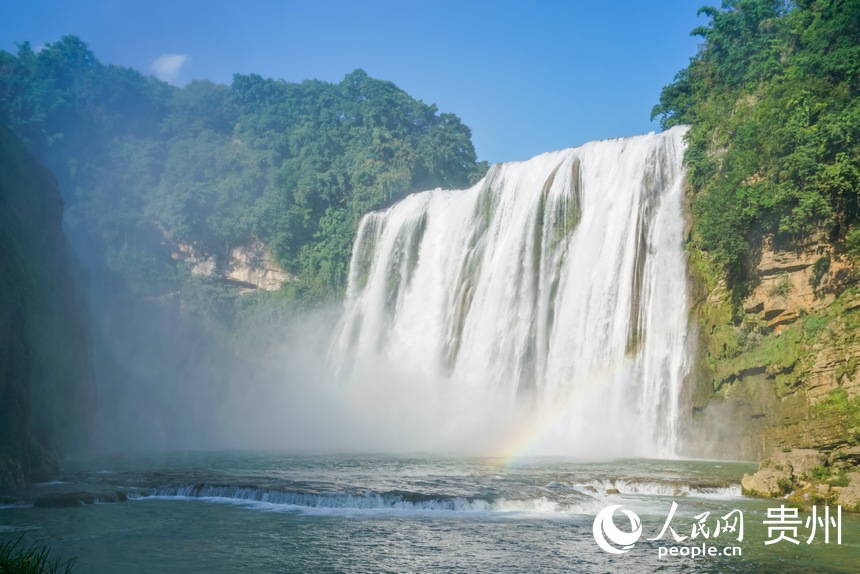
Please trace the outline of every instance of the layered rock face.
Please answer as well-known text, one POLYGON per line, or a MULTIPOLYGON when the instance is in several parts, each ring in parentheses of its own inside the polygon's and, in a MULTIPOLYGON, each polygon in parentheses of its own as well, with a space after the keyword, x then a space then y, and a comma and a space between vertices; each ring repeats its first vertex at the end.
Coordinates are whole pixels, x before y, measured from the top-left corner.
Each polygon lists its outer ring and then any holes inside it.
POLYGON ((220 258, 202 253, 192 245, 184 244, 176 245, 171 254, 173 259, 184 261, 189 267, 192 275, 211 277, 250 290, 260 289, 270 291, 278 290, 285 282, 294 281, 294 277, 277 263, 261 241, 253 241, 248 245, 232 248, 226 256, 220 258))
POLYGON ((758 262, 751 276, 751 291, 744 301, 744 313, 756 316, 763 320, 765 329, 779 332, 780 328, 797 320, 803 312, 810 313, 821 309, 833 303, 836 293, 845 289, 852 267, 848 259, 837 251, 836 247, 821 236, 811 236, 803 243, 794 245, 789 248, 774 246, 773 237, 764 238, 758 253, 758 262))
MULTIPOLYGON (((757 265, 749 272, 749 292, 737 307, 743 311, 732 313, 732 303, 723 283, 702 288, 705 282, 700 277, 693 281, 699 284, 700 367, 694 398, 695 426, 693 440, 714 456, 751 459, 770 458, 774 463, 763 467, 759 483, 748 486, 747 490, 775 493, 776 467, 790 466, 779 462, 780 453, 794 449, 815 449, 822 468, 830 468, 834 457, 860 445, 860 371, 856 368, 860 355, 860 293, 856 291, 857 270, 839 245, 819 236, 789 247, 776 245, 766 236, 756 254, 757 265)), ((809 473, 788 472, 783 478, 783 487, 790 482, 802 490, 799 480, 811 478, 809 473)), ((851 464, 835 470, 842 474, 851 469, 851 464)))
POLYGON ((56 467, 51 453, 59 450, 84 446, 88 433, 86 421, 93 408, 93 382, 90 340, 85 308, 76 288, 68 246, 61 228, 63 205, 53 176, 31 156, 22 143, 5 127, 0 126, 0 488, 10 488, 47 476, 56 467))

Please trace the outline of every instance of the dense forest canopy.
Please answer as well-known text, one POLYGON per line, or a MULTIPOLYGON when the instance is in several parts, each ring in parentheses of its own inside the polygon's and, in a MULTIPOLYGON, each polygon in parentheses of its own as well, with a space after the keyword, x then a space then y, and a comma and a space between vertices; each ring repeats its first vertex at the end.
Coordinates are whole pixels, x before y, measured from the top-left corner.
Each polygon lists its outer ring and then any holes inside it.
POLYGON ((822 233, 860 253, 860 38, 860 0, 725 0, 721 8, 705 7, 700 10, 710 18, 709 25, 693 31, 704 39, 697 54, 664 90, 653 112, 665 128, 678 124, 691 124, 686 159, 693 188, 694 242, 725 269, 733 291, 741 291, 752 248, 764 233, 773 233, 778 240, 789 241, 814 233, 822 233))
POLYGON ((280 264, 299 278, 292 288, 308 299, 329 298, 342 290, 357 221, 366 211, 379 208, 415 191, 434 187, 459 188, 479 179, 487 165, 477 162, 470 131, 458 118, 412 98, 389 82, 373 79, 359 69, 347 75, 339 85, 312 80, 296 84, 249 75, 236 75, 230 87, 197 80, 180 89, 128 68, 102 64, 79 38, 68 36, 37 51, 24 42, 15 54, 0 51, 0 122, 9 125, 56 174, 67 205, 67 224, 73 237, 98 247, 102 260, 138 294, 154 296, 174 291, 189 275, 170 257, 171 245, 190 245, 200 254, 222 258, 233 247, 261 240, 280 264))

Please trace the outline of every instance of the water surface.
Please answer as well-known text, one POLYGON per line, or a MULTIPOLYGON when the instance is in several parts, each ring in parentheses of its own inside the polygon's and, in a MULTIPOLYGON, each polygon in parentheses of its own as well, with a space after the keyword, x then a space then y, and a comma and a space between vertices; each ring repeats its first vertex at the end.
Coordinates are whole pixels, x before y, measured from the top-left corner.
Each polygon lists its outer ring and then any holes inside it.
MULTIPOLYGON (((183 453, 74 458, 66 461, 59 481, 34 487, 0 510, 0 540, 25 536, 25 543, 50 543, 56 557, 78 556, 79 572, 310 572, 773 572, 856 572, 860 566, 860 519, 842 514, 842 545, 823 542, 823 528, 809 545, 809 530, 798 528, 799 545, 781 542, 767 546, 767 512, 781 503, 740 497, 739 476, 755 469, 751 464, 701 461, 629 460, 586 462, 551 457, 514 461, 483 457, 356 455, 314 456, 256 452, 224 453, 183 453), (643 534, 628 553, 614 556, 598 548, 593 535, 594 516, 607 505, 620 505, 640 516, 643 534), (709 511, 707 525, 734 509, 744 512, 745 536, 739 543, 730 534, 675 543, 668 532, 662 540, 648 541, 661 531, 673 501, 678 505, 670 527, 689 537, 697 516, 709 511), (704 558, 658 557, 659 546, 700 546, 704 542, 718 548, 739 546, 742 556, 704 558), (49 492, 89 492, 97 503, 73 508, 43 508, 31 506, 32 499, 49 492), (118 491, 129 495, 129 501, 109 503, 118 491)), ((620 510, 613 519, 619 530, 631 529, 620 510)), ((800 510, 800 519, 810 518, 809 510, 800 510)))

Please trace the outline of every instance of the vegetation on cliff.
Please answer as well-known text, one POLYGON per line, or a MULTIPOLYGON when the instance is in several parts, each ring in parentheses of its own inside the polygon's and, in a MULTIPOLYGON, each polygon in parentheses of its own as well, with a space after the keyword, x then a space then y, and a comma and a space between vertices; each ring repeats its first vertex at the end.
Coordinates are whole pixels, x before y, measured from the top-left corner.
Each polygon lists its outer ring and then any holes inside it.
MULTIPOLYGON (((25 42, 14 54, 0 51, 0 124, 7 124, 54 174, 67 209, 62 223, 87 272, 93 327, 93 365, 99 402, 93 432, 98 448, 210 447, 231 433, 219 415, 241 409, 230 393, 252 398, 269 392, 267 377, 276 378, 267 354, 272 347, 284 350, 283 325, 306 309, 337 298, 345 287, 351 248, 360 217, 369 210, 382 208, 414 191, 437 187, 461 188, 480 178, 488 166, 477 161, 469 129, 455 116, 412 98, 390 82, 374 79, 358 69, 336 84, 313 80, 296 83, 237 74, 229 86, 198 80, 180 89, 131 69, 101 63, 82 40, 70 36, 35 50, 25 42)), ((32 414, 61 425, 65 415, 17 400, 0 402, 0 436, 23 436, 24 420, 32 414)), ((309 331, 323 331, 321 315, 288 342, 293 346, 314 338, 309 331)), ((14 368, 28 370, 27 358, 17 353, 10 361, 14 368)), ((51 307, 25 308, 28 316, 42 317, 51 307)), ((3 272, 0 281, 15 282, 19 271, 3 272)), ((57 340, 82 341, 87 339, 57 332, 57 340)), ((70 407, 91 395, 83 393, 65 402, 70 407)), ((22 298, 39 292, 21 283, 22 298)), ((60 210, 52 213, 59 233, 60 210)), ((61 206, 59 196, 45 204, 61 206)))
POLYGON ((692 33, 704 38, 697 54, 664 90, 653 112, 665 128, 679 123, 690 124, 686 157, 693 224, 688 244, 700 336, 699 359, 693 402, 697 429, 718 444, 715 454, 758 458, 783 449, 800 448, 836 453, 860 444, 860 377, 855 371, 860 352, 857 342, 857 257, 860 243, 860 0, 725 0, 720 8, 702 7, 710 22, 692 33))
POLYGON ((117 272, 141 295, 156 296, 176 291, 189 276, 170 251, 182 244, 204 258, 224 259, 234 247, 261 241, 280 264, 299 279, 293 287, 314 300, 338 294, 346 283, 346 270, 358 219, 369 210, 379 208, 414 191, 436 187, 459 188, 482 176, 487 166, 477 163, 469 129, 456 117, 410 97, 391 83, 371 78, 359 69, 347 75, 339 85, 312 80, 296 84, 249 75, 236 75, 229 86, 198 80, 180 89, 127 68, 102 64, 80 39, 70 36, 35 51, 25 42, 15 55, 0 51, 0 123, 8 124, 55 173, 67 201, 69 231, 100 250, 110 269, 117 272))
POLYGON ((710 17, 710 24, 693 32, 705 39, 697 54, 664 90, 652 115, 660 118, 664 128, 681 123, 691 124, 687 156, 690 182, 694 190, 692 206, 695 221, 693 241, 726 271, 735 298, 745 295, 748 265, 762 234, 774 234, 778 241, 790 241, 820 230, 855 247, 860 243, 860 97, 860 0, 725 0, 721 9, 706 7, 700 10, 710 17))

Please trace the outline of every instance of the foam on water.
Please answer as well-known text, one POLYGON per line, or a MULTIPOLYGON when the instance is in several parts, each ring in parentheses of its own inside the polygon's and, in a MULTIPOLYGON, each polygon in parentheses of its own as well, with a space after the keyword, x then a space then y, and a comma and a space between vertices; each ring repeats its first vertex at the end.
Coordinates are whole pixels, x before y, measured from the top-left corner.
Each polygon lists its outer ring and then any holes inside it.
POLYGON ((413 513, 477 513, 551 517, 555 515, 592 515, 611 502, 615 495, 629 495, 648 498, 654 496, 729 499, 740 496, 740 485, 712 486, 695 486, 683 483, 654 482, 617 479, 613 480, 593 480, 582 483, 559 482, 553 481, 545 485, 546 495, 526 497, 496 496, 491 497, 432 494, 410 491, 377 492, 367 489, 360 489, 356 492, 301 492, 261 487, 199 484, 160 487, 129 494, 131 500, 192 500, 244 505, 271 511, 298 511, 314 513, 394 512, 413 513))
POLYGON ((605 503, 586 493, 574 493, 563 500, 554 500, 546 496, 520 499, 431 495, 413 492, 390 492, 380 493, 368 491, 358 494, 339 492, 310 493, 282 491, 265 488, 202 485, 198 484, 175 487, 162 487, 128 495, 130 500, 192 500, 244 505, 271 511, 299 511, 313 513, 335 513, 344 514, 373 512, 424 513, 469 513, 531 516, 578 515, 596 512, 605 503))
POLYGON ((583 484, 572 485, 572 488, 586 492, 594 492, 602 496, 606 496, 608 492, 614 491, 620 494, 662 496, 675 497, 679 496, 699 498, 728 499, 742 496, 741 488, 739 484, 720 486, 694 486, 682 483, 662 482, 645 482, 633 480, 618 479, 614 480, 590 481, 583 484))

